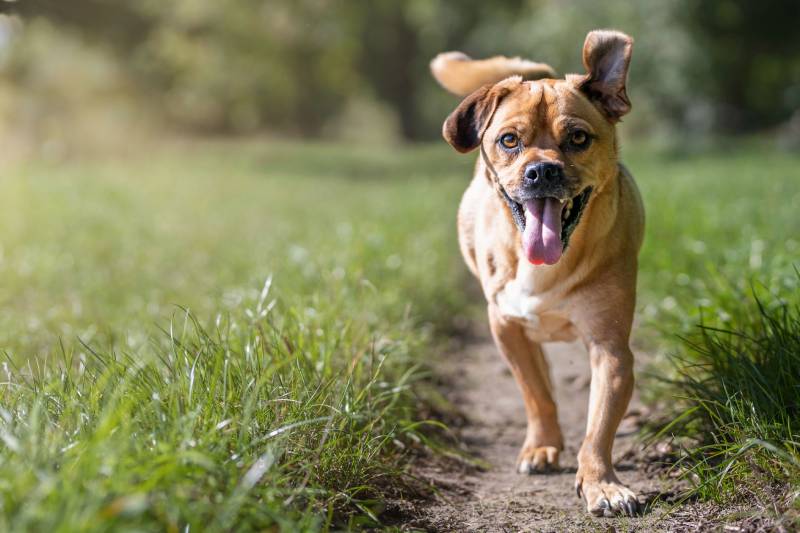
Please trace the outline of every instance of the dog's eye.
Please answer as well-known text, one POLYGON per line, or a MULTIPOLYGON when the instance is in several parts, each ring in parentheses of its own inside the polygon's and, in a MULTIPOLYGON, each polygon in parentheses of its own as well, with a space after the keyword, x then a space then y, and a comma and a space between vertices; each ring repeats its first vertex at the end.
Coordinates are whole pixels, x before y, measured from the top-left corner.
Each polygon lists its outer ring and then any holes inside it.
POLYGON ((500 142, 502 146, 508 149, 512 149, 517 147, 519 143, 519 140, 516 134, 510 133, 506 133, 500 137, 500 142))
POLYGON ((578 148, 582 148, 588 145, 589 141, 589 135, 585 131, 581 130, 575 130, 570 133, 569 138, 569 143, 574 147, 578 148))

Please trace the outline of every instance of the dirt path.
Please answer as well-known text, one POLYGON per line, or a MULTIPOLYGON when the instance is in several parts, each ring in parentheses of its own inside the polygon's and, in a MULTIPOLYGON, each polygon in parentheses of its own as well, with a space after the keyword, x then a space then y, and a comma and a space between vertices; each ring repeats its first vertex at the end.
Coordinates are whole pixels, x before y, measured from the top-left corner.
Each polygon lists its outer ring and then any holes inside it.
MULTIPOLYGON (((414 510, 418 517, 404 529, 418 528, 431 531, 655 531, 665 529, 664 524, 658 525, 658 512, 636 518, 603 519, 589 516, 573 488, 577 464, 576 455, 584 434, 590 382, 588 356, 580 344, 551 344, 545 348, 551 367, 558 405, 560 422, 565 439, 565 451, 560 455, 561 468, 559 472, 543 475, 523 475, 515 473, 515 459, 525 435, 525 416, 520 394, 512 376, 487 333, 451 355, 444 365, 444 373, 448 380, 448 397, 467 417, 467 423, 457 431, 468 452, 488 463, 484 469, 454 462, 421 466, 418 474, 440 489, 434 501, 414 510)), ((642 409, 636 394, 619 429, 614 450, 614 459, 618 474, 643 500, 669 488, 656 476, 647 474, 643 465, 636 462, 638 448, 634 436, 642 409)))

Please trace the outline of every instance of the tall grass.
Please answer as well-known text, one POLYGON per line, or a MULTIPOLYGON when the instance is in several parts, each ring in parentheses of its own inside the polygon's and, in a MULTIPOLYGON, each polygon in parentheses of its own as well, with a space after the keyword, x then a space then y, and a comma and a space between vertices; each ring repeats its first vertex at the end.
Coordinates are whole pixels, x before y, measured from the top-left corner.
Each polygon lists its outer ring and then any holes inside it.
POLYGON ((137 354, 69 348, 19 369, 11 360, 4 364, 0 437, 4 445, 0 467, 2 506, 0 528, 9 531, 59 531, 127 529, 208 530, 255 529, 276 525, 292 530, 328 528, 335 517, 340 525, 354 510, 375 520, 381 509, 373 506, 378 497, 402 490, 404 477, 398 461, 405 447, 419 441, 411 384, 417 378, 407 339, 379 342, 326 308, 312 318, 301 310, 271 304, 267 290, 238 316, 221 317, 208 330, 186 312, 178 314, 152 350, 137 354))
POLYGON ((463 306, 463 274, 453 234, 453 221, 462 177, 426 162, 425 149, 410 154, 329 146, 241 143, 161 147, 144 157, 38 162, 6 168, 0 182, 0 531, 194 531, 339 529, 380 523, 385 499, 410 491, 404 458, 425 442, 418 383, 437 351, 437 332, 446 331, 463 306))
POLYGON ((692 153, 627 150, 624 155, 641 188, 647 209, 647 233, 640 263, 639 304, 641 324, 635 340, 648 351, 669 356, 653 358, 650 371, 659 378, 639 381, 641 395, 669 420, 661 435, 674 435, 683 448, 682 471, 692 484, 694 496, 719 501, 758 494, 764 511, 774 503, 783 509, 797 496, 798 410, 800 376, 798 311, 800 282, 794 267, 799 249, 800 221, 796 207, 800 201, 800 160, 796 154, 777 150, 767 143, 720 140, 720 149, 692 153))
POLYGON ((751 296, 750 301, 742 301, 734 323, 729 327, 700 326, 695 334, 684 339, 684 350, 673 359, 677 378, 668 382, 679 399, 679 408, 671 413, 674 419, 661 430, 661 435, 671 434, 686 446, 686 454, 678 466, 684 468, 684 475, 694 482, 694 493, 704 498, 720 501, 743 496, 750 498, 760 493, 762 507, 788 508, 797 499, 800 486, 800 304, 794 294, 788 302, 762 289, 751 296), (776 494, 784 496, 773 501, 776 494))

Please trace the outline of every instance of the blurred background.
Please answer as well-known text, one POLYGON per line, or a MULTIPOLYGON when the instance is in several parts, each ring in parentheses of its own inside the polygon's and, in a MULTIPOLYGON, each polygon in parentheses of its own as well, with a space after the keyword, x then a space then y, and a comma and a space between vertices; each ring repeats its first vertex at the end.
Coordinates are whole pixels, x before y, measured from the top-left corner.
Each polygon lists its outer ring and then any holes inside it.
POLYGON ((693 148, 717 135, 768 133, 790 148, 800 145, 800 3, 793 1, 708 0, 594 1, 511 0, 501 3, 472 0, 371 1, 367 0, 251 0, 208 1, 21 0, 0 2, 0 85, 0 130, 6 155, 32 150, 58 157, 86 147, 103 148, 165 133, 234 136, 258 133, 291 138, 321 138, 370 143, 410 142, 437 139, 442 119, 454 105, 454 99, 435 86, 427 70, 428 61, 439 51, 458 49, 478 58, 495 54, 517 55, 552 64, 560 74, 581 71, 580 51, 587 30, 611 26, 633 35, 636 41, 628 91, 636 111, 626 119, 622 135, 651 138, 672 145, 693 148))
POLYGON ((759 513, 778 513, 777 505, 800 509, 797 378, 800 373, 800 216, 800 2, 794 0, 272 0, 0 0, 0 481, 0 531, 212 530, 353 530, 358 523, 374 525, 388 495, 397 496, 407 459, 417 454, 420 421, 450 412, 441 393, 427 390, 434 363, 487 328, 484 300, 460 258, 455 231, 456 210, 476 158, 454 152, 440 137, 441 123, 458 102, 433 82, 427 64, 439 51, 461 50, 476 58, 501 54, 548 62, 560 73, 581 72, 581 49, 587 30, 612 26, 636 38, 628 86, 633 109, 619 128, 625 163, 637 179, 647 210, 645 244, 640 255, 634 348, 653 369, 637 386, 654 413, 682 424, 669 430, 696 446, 698 468, 686 470, 702 499, 719 502, 732 495, 759 513), (696 329, 699 322, 732 333, 727 336, 696 329))

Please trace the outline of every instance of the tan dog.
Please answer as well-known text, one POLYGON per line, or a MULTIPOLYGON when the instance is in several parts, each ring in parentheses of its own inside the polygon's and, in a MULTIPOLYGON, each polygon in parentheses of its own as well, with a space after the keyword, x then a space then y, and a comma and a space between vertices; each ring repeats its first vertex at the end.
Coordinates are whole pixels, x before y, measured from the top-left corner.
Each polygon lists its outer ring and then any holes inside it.
POLYGON ((445 88, 461 95, 470 93, 444 123, 443 136, 459 153, 481 148, 474 177, 462 200, 458 216, 459 244, 468 267, 479 279, 488 303, 490 326, 497 346, 507 360, 521 390, 527 413, 528 431, 518 459, 519 470, 526 473, 556 467, 563 444, 546 361, 540 343, 581 339, 589 351, 592 375, 586 437, 580 449, 576 488, 594 515, 635 514, 639 506, 636 496, 618 480, 611 463, 613 440, 633 390, 633 356, 628 344, 635 303, 638 252, 643 238, 644 214, 640 196, 632 177, 619 162, 615 125, 631 107, 625 90, 633 39, 616 31, 594 31, 587 35, 582 53, 586 74, 557 79, 546 65, 499 57, 477 62, 455 52, 439 55, 431 64, 434 76, 445 88))

